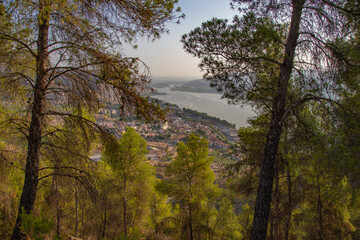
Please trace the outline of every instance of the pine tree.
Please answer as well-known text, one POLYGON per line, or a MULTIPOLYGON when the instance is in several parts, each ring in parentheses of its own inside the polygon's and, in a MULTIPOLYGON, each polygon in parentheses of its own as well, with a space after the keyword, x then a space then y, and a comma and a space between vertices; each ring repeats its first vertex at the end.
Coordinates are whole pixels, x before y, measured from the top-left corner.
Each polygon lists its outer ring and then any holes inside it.
POLYGON ((206 72, 205 76, 211 83, 215 87, 234 103, 243 102, 251 103, 262 109, 266 109, 270 114, 265 143, 262 153, 262 161, 251 239, 265 239, 268 231, 268 221, 270 213, 276 156, 284 125, 289 115, 298 107, 308 101, 331 101, 334 96, 329 93, 337 88, 339 73, 348 63, 334 43, 341 36, 347 36, 353 34, 346 30, 346 18, 353 13, 344 1, 309 1, 303 0, 285 1, 233 0, 231 5, 245 15, 241 17, 235 17, 230 25, 227 20, 212 19, 183 37, 184 48, 190 53, 202 59, 200 68, 206 72))
POLYGON ((146 141, 132 128, 126 128, 125 132, 115 147, 107 148, 104 153, 104 159, 111 167, 115 174, 120 187, 122 218, 122 228, 125 239, 130 237, 129 229, 135 229, 144 224, 146 217, 149 213, 149 207, 151 196, 155 186, 155 172, 154 170, 147 161, 146 154, 148 153, 146 141))
MULTIPOLYGON (((81 106, 90 110, 95 110, 105 98, 114 98, 118 100, 123 110, 133 110, 137 115, 141 115, 148 119, 155 117, 164 117, 159 108, 140 95, 140 91, 149 83, 147 68, 139 59, 126 57, 115 51, 123 44, 128 43, 134 44, 134 40, 138 37, 146 36, 150 39, 157 39, 161 33, 166 32, 165 23, 178 19, 174 6, 177 0, 145 1, 113 1, 105 2, 83 1, 77 2, 40 0, 31 2, 25 1, 3 1, 0 6, 1 18, 0 35, 1 42, 0 73, 1 86, 6 90, 13 89, 24 91, 27 98, 27 104, 23 106, 23 115, 20 123, 16 122, 26 137, 27 145, 27 156, 23 189, 20 201, 18 215, 13 234, 12 239, 26 239, 20 230, 22 209, 29 215, 34 206, 39 178, 39 167, 41 159, 42 139, 48 134, 56 134, 57 130, 48 126, 52 120, 71 116, 72 108, 81 106)), ((93 123, 88 123, 88 127, 94 127, 93 123)), ((82 118, 74 117, 75 122, 82 118)))
POLYGON ((186 144, 182 142, 177 143, 177 156, 171 163, 167 169, 166 174, 168 178, 165 179, 161 188, 174 200, 174 204, 178 204, 183 214, 181 217, 182 227, 182 231, 185 238, 190 239, 200 239, 202 229, 200 224, 201 214, 202 211, 210 211, 214 206, 204 209, 205 206, 211 195, 216 195, 219 190, 214 183, 215 177, 210 167, 211 159, 208 155, 208 142, 203 138, 198 137, 194 134, 190 134, 186 144))

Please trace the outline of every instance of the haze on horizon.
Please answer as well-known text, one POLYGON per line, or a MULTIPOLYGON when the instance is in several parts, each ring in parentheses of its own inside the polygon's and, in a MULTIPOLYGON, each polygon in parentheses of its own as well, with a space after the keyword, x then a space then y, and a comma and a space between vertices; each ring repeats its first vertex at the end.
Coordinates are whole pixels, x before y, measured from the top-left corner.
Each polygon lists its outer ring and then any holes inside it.
POLYGON ((200 60, 185 52, 180 41, 182 35, 188 33, 195 28, 201 26, 201 23, 211 19, 214 17, 230 19, 238 13, 231 9, 229 0, 180 0, 178 5, 183 10, 180 12, 185 14, 185 19, 181 20, 180 24, 171 23, 166 25, 170 32, 171 33, 162 35, 161 38, 153 42, 149 42, 145 39, 139 40, 137 49, 124 49, 125 54, 132 57, 138 57, 150 67, 151 74, 154 79, 159 80, 165 79, 168 80, 192 80, 202 78, 203 74, 198 67, 200 60))

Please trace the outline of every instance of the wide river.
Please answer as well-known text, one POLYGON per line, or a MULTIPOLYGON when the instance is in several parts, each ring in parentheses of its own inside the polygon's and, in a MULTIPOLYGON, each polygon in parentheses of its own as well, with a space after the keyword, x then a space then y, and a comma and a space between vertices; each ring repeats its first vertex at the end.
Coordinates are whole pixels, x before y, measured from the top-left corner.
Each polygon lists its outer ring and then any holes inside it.
POLYGON ((226 99, 221 99, 221 94, 203 93, 182 92, 176 91, 171 91, 170 88, 160 88, 157 90, 161 93, 166 93, 166 95, 156 95, 152 97, 174 104, 178 105, 179 107, 183 107, 198 111, 207 113, 208 115, 218 117, 218 118, 227 120, 228 122, 236 124, 237 128, 248 125, 247 123, 247 119, 255 115, 250 106, 246 105, 242 106, 228 104, 226 99))

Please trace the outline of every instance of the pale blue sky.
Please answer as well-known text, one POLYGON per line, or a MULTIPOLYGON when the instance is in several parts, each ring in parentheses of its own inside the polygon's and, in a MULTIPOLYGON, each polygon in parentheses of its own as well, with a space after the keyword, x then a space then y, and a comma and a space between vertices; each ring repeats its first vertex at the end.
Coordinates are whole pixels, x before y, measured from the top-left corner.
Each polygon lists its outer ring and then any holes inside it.
POLYGON ((170 34, 164 34, 160 39, 150 43, 145 40, 139 40, 138 45, 138 50, 126 49, 125 52, 128 56, 138 57, 146 63, 150 67, 152 76, 155 77, 172 77, 188 79, 194 79, 201 78, 203 74, 200 71, 198 67, 199 59, 193 57, 184 51, 180 40, 182 35, 189 32, 193 29, 200 26, 202 22, 209 20, 214 17, 230 19, 237 13, 230 8, 230 0, 179 0, 178 6, 182 8, 182 12, 186 15, 184 20, 182 20, 180 24, 167 24, 168 29, 170 29, 170 34))

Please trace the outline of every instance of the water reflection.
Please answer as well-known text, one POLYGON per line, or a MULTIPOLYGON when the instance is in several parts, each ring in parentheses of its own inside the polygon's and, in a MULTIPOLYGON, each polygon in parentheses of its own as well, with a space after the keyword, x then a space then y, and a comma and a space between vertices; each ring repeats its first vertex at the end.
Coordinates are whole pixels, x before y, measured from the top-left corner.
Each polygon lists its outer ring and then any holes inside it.
POLYGON ((200 112, 204 112, 208 114, 219 118, 224 119, 231 123, 235 123, 238 128, 242 126, 247 126, 247 119, 255 115, 250 106, 246 105, 242 107, 238 105, 232 105, 228 104, 226 99, 221 99, 221 94, 201 93, 183 92, 175 91, 171 91, 170 88, 160 88, 157 90, 161 93, 166 93, 166 95, 157 95, 152 97, 171 103, 175 104, 181 107, 189 108, 200 112))

